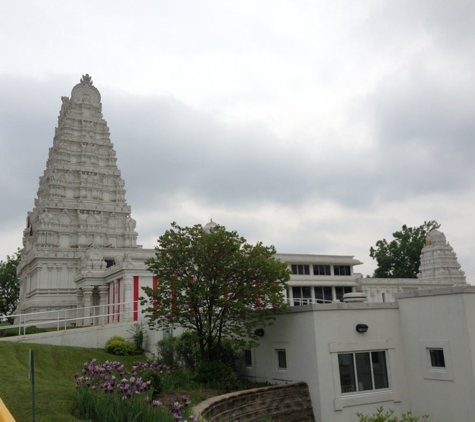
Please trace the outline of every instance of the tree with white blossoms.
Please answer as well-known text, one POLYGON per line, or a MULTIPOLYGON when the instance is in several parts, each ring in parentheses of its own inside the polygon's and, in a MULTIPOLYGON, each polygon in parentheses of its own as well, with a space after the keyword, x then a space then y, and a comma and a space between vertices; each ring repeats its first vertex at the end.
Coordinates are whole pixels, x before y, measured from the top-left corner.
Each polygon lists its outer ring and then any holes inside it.
POLYGON ((159 329, 169 329, 174 326, 179 326, 197 333, 201 357, 205 361, 213 361, 218 358, 222 340, 227 339, 233 340, 242 347, 251 347, 257 345, 258 338, 254 332, 257 327, 263 327, 272 323, 276 313, 288 311, 284 295, 290 275, 287 265, 274 257, 276 252, 274 246, 264 246, 261 242, 251 245, 235 231, 227 231, 224 226, 217 225, 206 231, 201 225, 182 227, 172 222, 172 227, 159 237, 154 257, 147 262, 150 271, 156 276, 158 281, 155 289, 148 287, 143 288, 147 297, 142 299, 142 305, 148 305, 144 312, 149 319, 150 326, 159 329))
POLYGON ((0 316, 6 316, 9 322, 13 324, 13 317, 11 316, 15 310, 18 304, 20 287, 19 286, 19 280, 17 276, 16 270, 20 260, 20 254, 18 249, 14 256, 7 256, 7 261, 0 261, 0 316))

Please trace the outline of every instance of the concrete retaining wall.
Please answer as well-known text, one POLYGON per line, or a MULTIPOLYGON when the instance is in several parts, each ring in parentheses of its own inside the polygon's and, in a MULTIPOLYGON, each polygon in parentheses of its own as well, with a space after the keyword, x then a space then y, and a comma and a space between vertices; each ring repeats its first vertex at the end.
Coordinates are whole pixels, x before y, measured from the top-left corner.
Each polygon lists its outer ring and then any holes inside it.
POLYGON ((304 383, 292 383, 290 384, 280 385, 231 393, 211 398, 197 405, 193 410, 194 415, 200 417, 202 421, 211 422, 233 422, 237 420, 244 422, 258 422, 270 417, 274 422, 315 422, 308 386, 304 383))

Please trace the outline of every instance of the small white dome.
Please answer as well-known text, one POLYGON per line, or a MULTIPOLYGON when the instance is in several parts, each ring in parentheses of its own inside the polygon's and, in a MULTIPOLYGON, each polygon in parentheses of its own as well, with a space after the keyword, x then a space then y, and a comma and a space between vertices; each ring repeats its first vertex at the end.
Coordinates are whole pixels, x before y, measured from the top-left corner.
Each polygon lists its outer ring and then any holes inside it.
POLYGON ((209 221, 203 228, 204 231, 208 233, 210 233, 218 224, 212 221, 214 220, 210 219, 210 223, 209 221))

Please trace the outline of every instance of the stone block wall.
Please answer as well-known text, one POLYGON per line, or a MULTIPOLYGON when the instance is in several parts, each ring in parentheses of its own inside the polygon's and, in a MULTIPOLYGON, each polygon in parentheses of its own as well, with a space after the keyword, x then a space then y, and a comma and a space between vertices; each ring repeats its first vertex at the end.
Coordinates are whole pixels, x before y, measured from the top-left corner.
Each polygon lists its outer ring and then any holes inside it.
POLYGON ((235 392, 211 398, 201 403, 194 408, 194 415, 201 417, 202 422, 233 422, 237 420, 241 422, 259 422, 268 417, 275 422, 314 422, 314 416, 307 383, 293 383, 287 384, 235 392))

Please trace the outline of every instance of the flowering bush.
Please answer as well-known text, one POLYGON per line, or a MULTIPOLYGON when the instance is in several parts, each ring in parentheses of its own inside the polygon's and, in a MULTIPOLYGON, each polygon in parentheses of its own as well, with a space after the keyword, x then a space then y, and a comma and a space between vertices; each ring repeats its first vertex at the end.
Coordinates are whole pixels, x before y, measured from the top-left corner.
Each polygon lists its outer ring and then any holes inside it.
MULTIPOLYGON (((164 421, 188 422, 181 419, 186 416, 186 410, 191 402, 185 395, 168 409, 152 394, 154 390, 151 379, 146 380, 143 374, 154 374, 158 376, 169 371, 168 367, 155 361, 149 362, 135 362, 130 372, 125 370, 124 365, 120 362, 115 361, 111 362, 107 361, 103 364, 97 364, 95 358, 90 362, 85 362, 82 371, 75 374, 77 394, 75 408, 79 417, 88 420, 104 422, 125 422, 133 420, 148 422, 159 420, 164 421)), ((197 422, 196 418, 189 416, 189 422, 197 422)))
POLYGON ((412 416, 412 412, 403 413, 400 419, 394 415, 395 411, 391 409, 385 412, 383 407, 375 409, 378 410, 373 415, 367 416, 360 413, 356 413, 359 419, 359 422, 423 422, 427 421, 429 417, 428 415, 424 415, 420 417, 416 416, 412 416))

